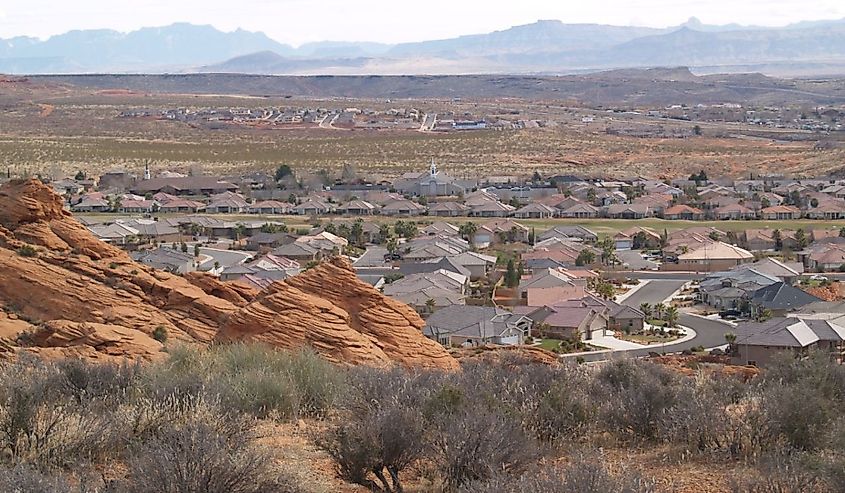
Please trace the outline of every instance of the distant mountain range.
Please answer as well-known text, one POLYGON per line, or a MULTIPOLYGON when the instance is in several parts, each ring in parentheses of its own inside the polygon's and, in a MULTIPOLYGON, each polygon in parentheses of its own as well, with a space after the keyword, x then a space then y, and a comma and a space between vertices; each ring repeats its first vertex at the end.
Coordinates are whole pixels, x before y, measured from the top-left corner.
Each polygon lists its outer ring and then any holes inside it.
POLYGON ((610 69, 688 66, 699 72, 735 72, 758 71, 775 75, 812 75, 845 74, 845 20, 805 22, 779 28, 734 25, 706 26, 694 18, 683 25, 665 29, 565 23, 547 20, 486 34, 470 35, 449 39, 390 45, 377 43, 333 42, 310 43, 297 48, 276 42, 263 34, 241 30, 226 34, 210 26, 179 24, 158 28, 146 28, 126 34, 108 30, 74 31, 42 41, 25 37, 0 40, 0 73, 22 74, 67 73, 174 73, 215 72, 284 75, 448 74, 467 73, 560 74, 610 69))

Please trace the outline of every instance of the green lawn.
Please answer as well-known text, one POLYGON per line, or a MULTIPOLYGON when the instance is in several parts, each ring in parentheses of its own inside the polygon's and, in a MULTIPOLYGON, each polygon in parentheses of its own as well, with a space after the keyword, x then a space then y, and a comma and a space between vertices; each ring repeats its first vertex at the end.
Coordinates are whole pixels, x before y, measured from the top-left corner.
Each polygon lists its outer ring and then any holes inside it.
POLYGON ((560 346, 561 341, 556 339, 543 339, 539 346, 543 349, 550 351, 560 346))
MULTIPOLYGON (((778 229, 795 230, 802 228, 806 231, 817 229, 837 229, 845 227, 845 220, 806 220, 773 221, 759 220, 727 221, 691 221, 667 220, 655 218, 633 220, 617 219, 536 219, 516 220, 529 228, 534 228, 539 233, 559 225, 581 225, 599 234, 612 234, 637 226, 646 227, 661 232, 665 229, 670 232, 693 227, 713 227, 725 231, 733 231, 737 232, 749 229, 778 229)), ((223 215, 214 215, 222 220, 233 221, 280 221, 292 226, 308 226, 310 218, 303 216, 224 215, 223 215)), ((429 224, 438 221, 445 221, 457 225, 470 221, 478 223, 489 222, 490 218, 444 218, 429 216, 411 218, 421 225, 429 224)), ((383 223, 392 223, 399 219, 406 220, 410 219, 382 216, 365 217, 366 222, 383 223)), ((320 218, 324 223, 330 221, 354 221, 356 217, 334 216, 325 216, 320 218)), ((102 217, 110 214, 78 214, 87 217, 102 217)), ((172 217, 178 214, 155 214, 161 217, 172 217)))

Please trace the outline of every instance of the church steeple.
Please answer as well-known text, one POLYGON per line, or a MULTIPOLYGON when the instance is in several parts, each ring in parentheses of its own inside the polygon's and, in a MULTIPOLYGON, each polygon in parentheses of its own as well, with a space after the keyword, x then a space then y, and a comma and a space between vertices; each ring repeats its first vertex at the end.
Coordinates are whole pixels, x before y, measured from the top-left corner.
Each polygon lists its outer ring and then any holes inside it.
POLYGON ((432 178, 438 174, 437 167, 434 158, 432 158, 431 163, 430 170, 430 174, 432 178))
POLYGON ((151 178, 151 172, 149 167, 149 163, 145 163, 144 176, 144 180, 150 180, 151 178))

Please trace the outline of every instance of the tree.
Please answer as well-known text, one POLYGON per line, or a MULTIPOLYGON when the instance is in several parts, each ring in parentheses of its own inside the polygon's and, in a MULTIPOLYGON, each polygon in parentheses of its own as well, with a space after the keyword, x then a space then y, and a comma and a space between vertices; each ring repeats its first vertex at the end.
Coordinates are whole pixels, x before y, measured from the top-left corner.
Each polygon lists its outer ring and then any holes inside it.
POLYGON ((610 264, 616 261, 615 248, 615 244, 612 238, 607 236, 598 242, 597 246, 601 249, 601 257, 602 263, 606 264, 610 264))
POLYGON ((233 232, 235 236, 235 240, 238 241, 246 234, 246 226, 242 223, 238 223, 233 227, 233 232))
POLYGON ((515 264, 513 258, 509 259, 507 264, 506 271, 504 279, 505 283, 508 288, 512 288, 516 287, 519 283, 518 275, 516 269, 515 264))
POLYGON ((839 231, 839 237, 845 237, 845 227, 841 227, 839 231))
POLYGON ((640 304, 640 311, 642 311, 645 316, 646 320, 647 319, 651 318, 652 312, 652 307, 648 302, 644 302, 640 304))
POLYGON ((297 197, 295 194, 291 193, 287 199, 288 203, 293 204, 297 204, 297 197))
POLYGON ((86 174, 82 171, 81 170, 77 172, 73 180, 80 181, 86 180, 86 174))
POLYGON ((593 264, 595 261, 595 253, 589 248, 585 248, 579 253, 576 259, 576 266, 584 266, 593 264))
POLYGON ((466 240, 471 242, 477 232, 478 226, 475 222, 469 221, 459 226, 459 235, 466 240))
POLYGON ((803 249, 807 247, 809 243, 809 240, 803 228, 799 228, 796 232, 795 239, 799 249, 803 249))
POLYGON ((181 245, 181 252, 184 253, 188 253, 189 249, 187 244, 184 242, 182 242, 181 245))
POLYGON ((767 208, 771 206, 771 203, 768 197, 763 197, 761 200, 761 207, 763 208, 767 208))
POLYGON ((678 309, 674 306, 670 306, 665 309, 663 317, 664 320, 669 327, 676 327, 679 317, 679 313, 678 309))
POLYGON ((431 298, 429 298, 425 301, 426 311, 426 312, 430 314, 434 312, 436 304, 435 300, 431 298))
POLYGON ((199 257, 200 255, 200 247, 198 243, 196 243, 195 245, 194 243, 193 254, 194 252, 194 257, 199 257))
POLYGON ((288 177, 293 176, 293 171, 289 165, 283 164, 278 167, 275 172, 275 179, 278 183, 288 177))
POLYGON ((337 235, 338 232, 337 227, 334 223, 328 223, 324 228, 324 232, 326 232, 332 234, 337 235))
POLYGON ((395 236, 391 236, 387 241, 386 248, 391 255, 397 254, 399 250, 399 244, 398 240, 395 236))
POLYGON ((534 227, 532 227, 529 233, 528 237, 528 241, 529 245, 534 245, 536 241, 536 232, 534 227))
POLYGON ((775 244, 775 250, 779 251, 781 250, 783 246, 782 235, 780 230, 779 229, 775 229, 772 234, 772 239, 774 240, 775 244))
POLYGON ((638 231, 632 239, 632 249, 637 250, 643 249, 647 247, 647 237, 645 231, 638 231))
POLYGON ((377 242, 380 244, 386 243, 391 236, 390 228, 388 224, 384 223, 379 225, 379 229, 377 237, 377 242))
POLYGON ((699 125, 695 125, 693 128, 693 131, 694 135, 698 136, 702 135, 702 130, 700 126, 699 125))
POLYGON ((615 289, 613 285, 609 282, 603 280, 599 280, 596 285, 595 291, 601 298, 609 300, 615 296, 615 289))
POLYGON ((595 189, 594 188, 590 188, 587 192, 587 201, 592 204, 596 203, 597 198, 597 194, 595 189))
POLYGON ((350 240, 354 245, 358 246, 362 246, 364 243, 364 237, 363 220, 359 218, 353 224, 350 230, 350 240))
POLYGON ((719 232, 717 231, 711 231, 709 234, 709 238, 712 240, 717 241, 721 241, 721 236, 719 232))

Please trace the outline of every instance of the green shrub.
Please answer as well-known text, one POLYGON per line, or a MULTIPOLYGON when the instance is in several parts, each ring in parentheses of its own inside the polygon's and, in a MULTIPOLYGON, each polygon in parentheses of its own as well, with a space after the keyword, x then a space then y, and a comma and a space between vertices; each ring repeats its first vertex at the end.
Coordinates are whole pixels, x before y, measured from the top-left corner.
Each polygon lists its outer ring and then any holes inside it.
POLYGON ((19 256, 26 257, 37 257, 38 254, 36 248, 29 244, 25 244, 16 250, 19 256))
POLYGON ((168 332, 165 326, 159 325, 153 330, 152 335, 153 339, 163 344, 167 342, 168 336, 168 332))

